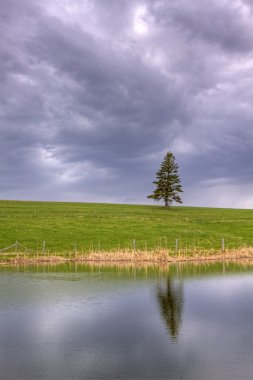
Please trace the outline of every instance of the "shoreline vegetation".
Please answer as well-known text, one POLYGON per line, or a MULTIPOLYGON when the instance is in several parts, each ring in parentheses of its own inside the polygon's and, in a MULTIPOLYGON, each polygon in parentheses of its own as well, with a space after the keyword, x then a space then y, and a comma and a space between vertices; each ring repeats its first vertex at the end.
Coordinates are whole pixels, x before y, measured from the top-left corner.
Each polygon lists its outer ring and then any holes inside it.
POLYGON ((57 264, 70 262, 71 263, 104 264, 133 264, 139 265, 152 264, 163 265, 176 263, 195 262, 200 262, 198 263, 209 261, 216 262, 240 260, 253 260, 253 247, 246 247, 242 248, 221 251, 204 251, 182 252, 174 253, 167 250, 141 251, 137 250, 127 250, 107 252, 100 251, 96 252, 91 252, 86 254, 75 252, 63 255, 63 254, 29 254, 22 252, 15 252, 15 254, 9 254, 0 258, 0 266, 10 265, 31 264, 41 264, 46 263, 57 264))

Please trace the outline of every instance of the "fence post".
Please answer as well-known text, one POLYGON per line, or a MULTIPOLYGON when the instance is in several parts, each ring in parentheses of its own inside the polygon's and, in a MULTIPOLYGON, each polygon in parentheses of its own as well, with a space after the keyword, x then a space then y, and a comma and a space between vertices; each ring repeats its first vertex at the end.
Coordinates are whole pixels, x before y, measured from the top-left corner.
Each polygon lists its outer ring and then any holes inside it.
POLYGON ((17 251, 18 245, 18 241, 16 241, 15 250, 16 256, 18 260, 19 258, 19 252, 17 251))
POLYGON ((136 246, 136 241, 134 238, 132 242, 132 247, 135 252, 136 246))
POLYGON ((176 239, 175 244, 175 248, 176 254, 178 252, 179 248, 179 239, 176 239))
POLYGON ((77 245, 75 241, 74 244, 74 246, 75 258, 77 254, 77 245))
POLYGON ((42 250, 43 255, 44 254, 46 245, 46 241, 44 240, 43 239, 42 250))
POLYGON ((223 237, 221 240, 221 246, 223 252, 225 249, 225 242, 223 237))

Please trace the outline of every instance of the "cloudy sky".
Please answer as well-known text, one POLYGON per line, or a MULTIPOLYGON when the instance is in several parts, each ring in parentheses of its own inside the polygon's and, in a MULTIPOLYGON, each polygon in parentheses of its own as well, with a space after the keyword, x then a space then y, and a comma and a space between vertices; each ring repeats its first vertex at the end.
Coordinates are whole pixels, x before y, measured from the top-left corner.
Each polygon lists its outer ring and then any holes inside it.
POLYGON ((0 0, 0 81, 0 199, 83 201, 130 203, 154 203, 145 197, 152 192, 155 174, 166 152, 170 150, 175 154, 184 191, 183 197, 185 205, 253 208, 253 0, 21 0, 0 0))

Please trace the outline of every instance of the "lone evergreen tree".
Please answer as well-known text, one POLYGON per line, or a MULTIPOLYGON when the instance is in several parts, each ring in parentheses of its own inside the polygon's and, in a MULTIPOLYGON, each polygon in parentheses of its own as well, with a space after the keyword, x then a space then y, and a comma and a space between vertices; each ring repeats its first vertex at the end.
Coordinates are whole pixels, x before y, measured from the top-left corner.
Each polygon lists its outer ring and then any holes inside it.
POLYGON ((175 159, 174 155, 170 152, 168 152, 165 157, 162 163, 160 168, 156 174, 156 181, 152 182, 156 185, 156 189, 152 192, 154 193, 147 197, 154 199, 158 201, 163 199, 165 203, 165 207, 169 207, 173 201, 179 203, 183 203, 179 194, 183 192, 178 173, 178 164, 175 163, 175 159))

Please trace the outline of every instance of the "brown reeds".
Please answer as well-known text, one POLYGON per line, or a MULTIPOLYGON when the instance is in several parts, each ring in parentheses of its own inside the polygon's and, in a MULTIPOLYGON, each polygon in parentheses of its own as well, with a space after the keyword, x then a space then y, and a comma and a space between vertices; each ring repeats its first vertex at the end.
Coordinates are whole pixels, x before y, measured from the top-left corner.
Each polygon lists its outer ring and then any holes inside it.
POLYGON ((143 251, 139 250, 130 250, 104 251, 92 251, 88 253, 84 253, 75 251, 73 254, 65 254, 67 255, 50 253, 41 255, 35 255, 25 254, 21 252, 15 252, 14 257, 2 256, 0 260, 0 265, 13 264, 11 265, 30 263, 57 263, 70 262, 103 263, 129 263, 139 265, 143 263, 158 264, 164 264, 186 262, 220 261, 228 261, 239 259, 253 259, 253 247, 244 247, 242 248, 216 251, 212 250, 207 251, 196 249, 187 252, 184 250, 180 250, 177 252, 164 249, 147 250, 143 251))

